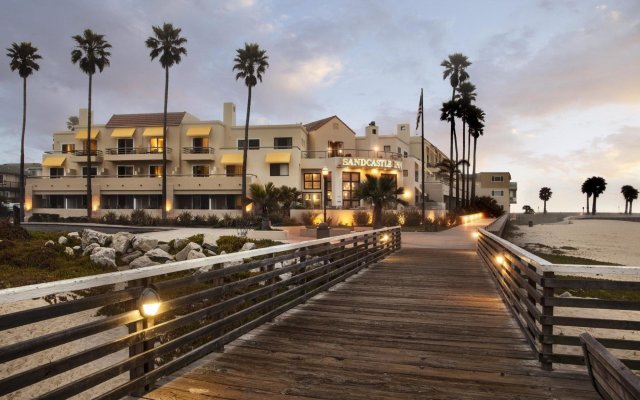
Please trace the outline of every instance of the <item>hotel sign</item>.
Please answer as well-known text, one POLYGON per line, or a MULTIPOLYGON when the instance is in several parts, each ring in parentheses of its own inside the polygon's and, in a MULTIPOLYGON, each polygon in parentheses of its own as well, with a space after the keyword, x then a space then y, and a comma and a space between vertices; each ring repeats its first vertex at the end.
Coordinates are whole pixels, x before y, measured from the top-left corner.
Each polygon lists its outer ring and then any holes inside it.
POLYGON ((381 159, 359 158, 342 158, 341 166, 346 167, 360 167, 383 168, 388 168, 402 170, 402 162, 393 160, 381 159))

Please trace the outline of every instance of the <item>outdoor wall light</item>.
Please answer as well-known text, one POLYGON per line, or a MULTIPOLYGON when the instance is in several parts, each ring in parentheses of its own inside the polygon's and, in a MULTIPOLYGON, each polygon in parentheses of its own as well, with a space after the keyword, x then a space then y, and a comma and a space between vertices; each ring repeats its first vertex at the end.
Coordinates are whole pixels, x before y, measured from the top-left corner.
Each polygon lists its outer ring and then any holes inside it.
POLYGON ((500 265, 502 265, 503 264, 505 260, 503 256, 502 255, 498 255, 497 257, 496 255, 496 262, 500 265))
POLYGON ((140 312, 143 317, 151 317, 156 316, 158 312, 160 307, 161 301, 160 297, 156 289, 152 287, 146 287, 142 292, 138 300, 138 307, 140 312))
POLYGON ((387 242, 390 238, 388 234, 383 234, 381 238, 381 242, 383 243, 387 242))
POLYGON ((472 237, 475 239, 478 239, 480 235, 479 232, 476 231, 472 233, 472 237))

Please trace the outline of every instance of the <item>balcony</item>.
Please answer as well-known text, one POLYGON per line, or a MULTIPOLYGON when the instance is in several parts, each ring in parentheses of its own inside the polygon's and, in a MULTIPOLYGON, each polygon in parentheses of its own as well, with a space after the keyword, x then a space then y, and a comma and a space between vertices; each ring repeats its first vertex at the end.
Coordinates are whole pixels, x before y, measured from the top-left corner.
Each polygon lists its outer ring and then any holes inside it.
POLYGON ((182 150, 182 160, 188 161, 192 160, 197 161, 214 161, 214 149, 210 147, 184 147, 182 150))
POLYGON ((103 152, 100 150, 73 150, 69 151, 48 151, 44 153, 50 155, 55 155, 59 154, 68 156, 70 162, 79 163, 86 163, 88 154, 90 153, 92 163, 98 163, 102 161, 103 157, 103 152))
POLYGON ((361 158, 381 159, 400 160, 403 158, 402 153, 370 150, 348 149, 330 149, 332 150, 320 151, 302 151, 302 159, 318 159, 350 157, 361 158))
MULTIPOLYGON (((134 148, 124 147, 122 148, 110 148, 106 149, 104 159, 106 161, 162 161, 163 155, 162 148, 150 147, 138 147, 134 148)), ((172 159, 172 148, 166 148, 166 157, 168 161, 172 159)))

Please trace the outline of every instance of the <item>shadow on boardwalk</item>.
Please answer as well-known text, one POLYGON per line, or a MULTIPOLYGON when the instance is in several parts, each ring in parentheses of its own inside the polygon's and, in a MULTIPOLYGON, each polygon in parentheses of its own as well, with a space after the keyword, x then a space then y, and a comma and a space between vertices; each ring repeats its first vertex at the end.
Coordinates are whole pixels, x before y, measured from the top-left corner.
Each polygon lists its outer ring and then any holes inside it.
POLYGON ((146 395, 148 399, 474 399, 598 399, 585 373, 559 371, 549 372, 542 371, 519 329, 504 305, 488 272, 473 250, 413 248, 402 250, 326 293, 313 299, 227 346, 224 353, 211 355, 165 380, 162 387, 146 395))

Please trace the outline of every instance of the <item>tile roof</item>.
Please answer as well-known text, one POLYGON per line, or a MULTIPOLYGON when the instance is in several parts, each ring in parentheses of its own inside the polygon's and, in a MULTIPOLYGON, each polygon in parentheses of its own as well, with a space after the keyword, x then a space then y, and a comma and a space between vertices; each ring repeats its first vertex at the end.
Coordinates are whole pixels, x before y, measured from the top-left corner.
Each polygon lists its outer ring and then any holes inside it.
MULTIPOLYGON (((114 114, 106 124, 107 128, 127 127, 150 126, 163 126, 163 113, 146 113, 144 114, 114 114)), ((186 112, 169 112, 167 115, 167 126, 179 126, 186 114, 186 112)))
POLYGON ((323 126, 334 118, 335 118, 348 128, 355 135, 356 133, 343 121, 336 115, 334 115, 320 120, 314 121, 304 125, 304 126, 308 132, 311 132, 317 130, 323 126))

